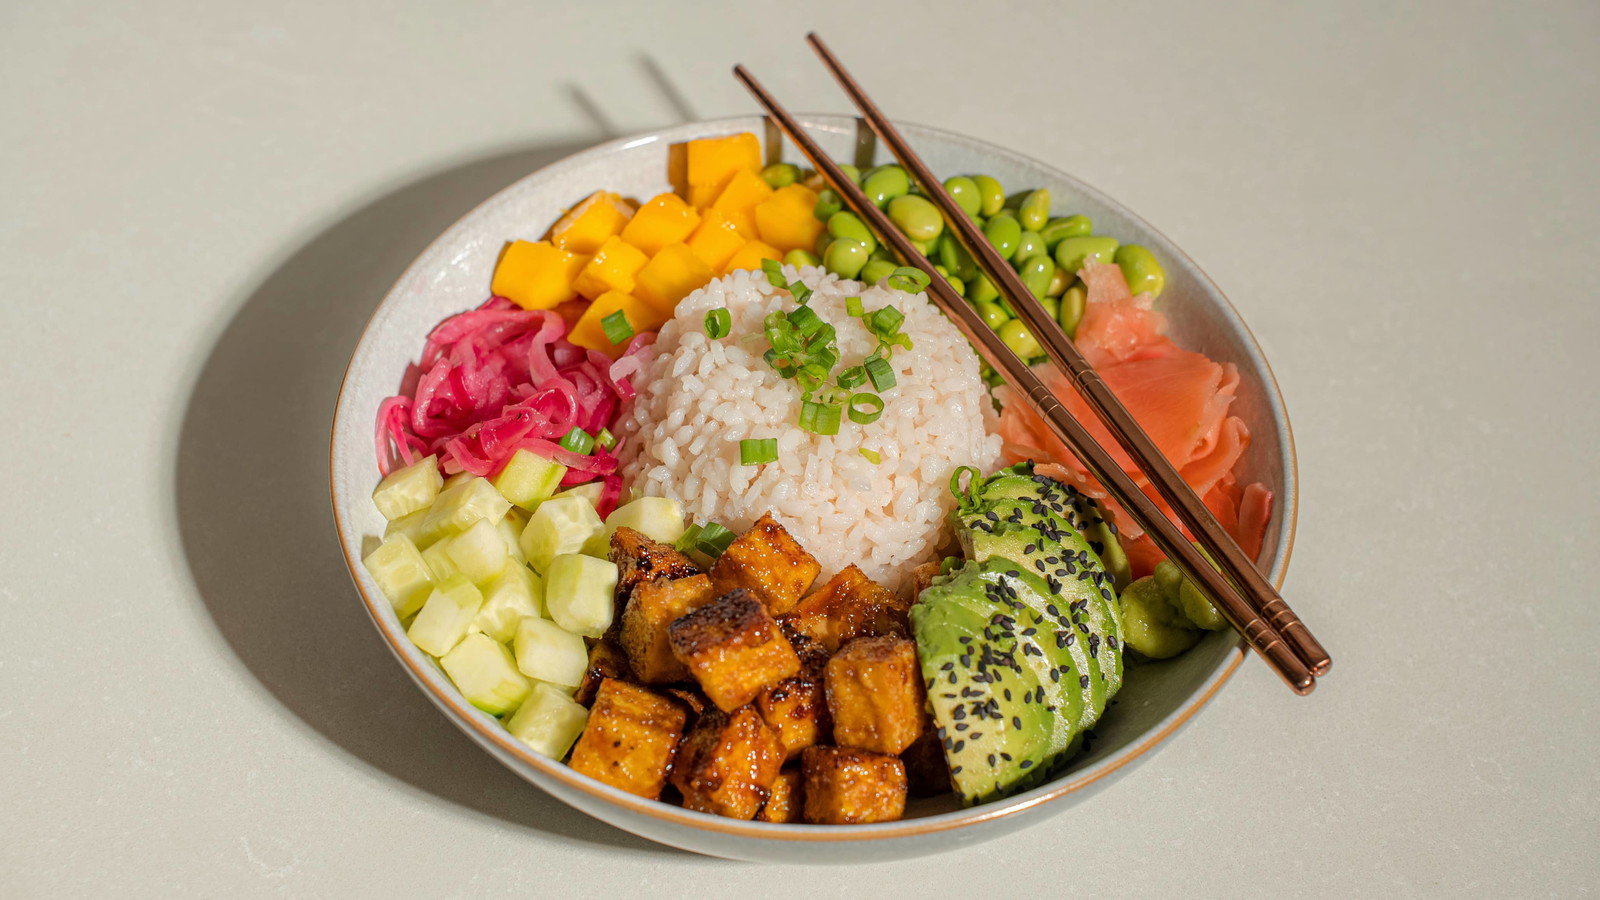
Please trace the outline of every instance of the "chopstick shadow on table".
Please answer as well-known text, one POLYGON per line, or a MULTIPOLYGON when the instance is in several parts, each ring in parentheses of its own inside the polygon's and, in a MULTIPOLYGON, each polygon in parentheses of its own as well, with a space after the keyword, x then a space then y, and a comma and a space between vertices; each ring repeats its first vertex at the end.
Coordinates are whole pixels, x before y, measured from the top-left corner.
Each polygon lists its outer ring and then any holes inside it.
POLYGON ((379 639, 354 592, 334 535, 327 485, 328 432, 340 380, 353 346, 372 311, 405 266, 431 239, 482 199, 529 172, 587 146, 588 142, 521 149, 473 161, 411 182, 359 207, 313 236, 253 287, 204 358, 178 436, 174 478, 177 528, 196 588, 218 630, 246 668, 288 711, 340 748, 413 787, 492 817, 567 839, 653 853, 681 853, 613 828, 565 805, 515 776, 455 729, 412 684, 379 639))

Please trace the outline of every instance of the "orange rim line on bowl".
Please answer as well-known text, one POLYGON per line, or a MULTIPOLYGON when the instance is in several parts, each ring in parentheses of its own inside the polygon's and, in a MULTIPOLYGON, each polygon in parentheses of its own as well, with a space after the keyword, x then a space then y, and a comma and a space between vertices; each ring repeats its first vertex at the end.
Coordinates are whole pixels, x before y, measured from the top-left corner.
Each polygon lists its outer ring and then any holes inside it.
MULTIPOLYGON (((1054 394, 955 291, 900 231, 741 64, 733 73, 850 207, 879 234, 904 264, 917 267, 929 277, 929 294, 981 354, 1028 403, 1187 576, 1204 587, 1228 621, 1258 655, 1298 694, 1308 694, 1316 687, 1313 672, 1269 620, 1205 559, 1071 414, 1054 394)), ((938 181, 872 103, 835 61, 830 64, 872 127, 929 194, 936 195, 947 218, 976 231, 938 181)), ((969 251, 987 270, 992 263, 1015 281, 1015 276, 981 236, 975 241, 963 233, 969 251)), ((1017 286, 1028 301, 1011 300, 1014 307, 1030 312, 1042 322, 1049 316, 1019 281, 1017 286)), ((1056 327, 1054 334, 1034 332, 1046 341, 1054 337, 1092 374, 1092 370, 1056 327)), ((1121 431, 1119 418, 1134 421, 1118 403, 1121 416, 1109 416, 1106 423, 1114 434, 1121 431)), ((827 61, 831 59, 814 34, 807 37, 827 61)), ((1228 544, 1233 544, 1212 517, 1209 522, 1228 544)), ((998 272, 989 272, 999 286, 998 272)), ((1265 582, 1251 564, 1248 568, 1265 582)))

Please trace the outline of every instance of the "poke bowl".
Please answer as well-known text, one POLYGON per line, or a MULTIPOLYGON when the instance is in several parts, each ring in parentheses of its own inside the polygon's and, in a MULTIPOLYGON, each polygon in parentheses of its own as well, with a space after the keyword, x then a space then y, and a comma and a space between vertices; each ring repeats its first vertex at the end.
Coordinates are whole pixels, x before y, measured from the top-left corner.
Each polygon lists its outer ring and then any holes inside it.
MULTIPOLYGON (((644 796, 625 777, 596 777, 594 768, 563 762, 575 741, 594 740, 596 714, 583 724, 587 707, 570 700, 575 689, 565 684, 558 692, 536 678, 511 675, 517 696, 487 702, 458 686, 462 674, 450 666, 449 657, 464 640, 462 634, 482 645, 490 657, 520 664, 512 649, 521 650, 525 636, 529 645, 545 646, 545 637, 521 634, 521 619, 506 623, 500 636, 494 628, 467 627, 472 611, 482 610, 483 594, 475 589, 466 589, 475 598, 467 614, 451 606, 459 626, 441 645, 434 626, 451 617, 418 611, 441 593, 438 583, 413 591, 415 602, 397 601, 393 583, 374 577, 374 553, 389 544, 401 516, 375 503, 375 488, 394 479, 392 473, 422 465, 408 460, 427 449, 410 431, 409 404, 386 432, 382 419, 396 395, 412 396, 418 389, 420 355, 424 368, 450 352, 432 340, 424 351, 424 342, 441 324, 470 310, 517 311, 510 302, 486 306, 492 280, 501 295, 501 269, 510 255, 508 241, 538 242, 553 223, 572 222, 586 207, 574 206, 600 189, 622 198, 639 198, 623 210, 631 214, 644 199, 684 192, 680 150, 694 140, 739 135, 759 135, 763 164, 781 160, 804 164, 792 148, 784 148, 779 135, 759 116, 704 121, 607 142, 531 174, 484 201, 440 236, 408 268, 381 302, 355 348, 342 385, 332 428, 330 478, 338 538, 360 597, 383 640, 415 683, 453 724, 510 770, 565 803, 648 840, 723 858, 790 863, 870 862, 921 856, 1003 836, 1066 809, 1098 792, 1136 764, 1145 760, 1198 712, 1239 667, 1244 657, 1243 644, 1230 629, 1201 631, 1179 622, 1187 650, 1130 661, 1113 698, 1102 695, 1098 717, 1086 733, 1092 739, 1074 742, 1070 755, 1060 755, 1048 774, 1014 781, 1006 788, 975 798, 969 790, 931 792, 931 796, 906 796, 903 784, 894 817, 805 821, 798 813, 778 821, 763 821, 759 816, 704 811, 659 800, 664 781, 666 794, 677 795, 673 785, 681 783, 686 794, 693 792, 675 773, 691 764, 680 757, 675 768, 665 760, 656 773, 651 796, 644 796), (565 715, 561 710, 582 710, 558 749, 516 736, 528 723, 512 721, 519 710, 532 705, 530 686, 556 706, 539 714, 547 721, 565 715), (386 433, 417 444, 408 449, 408 459, 381 462, 386 433), (427 617, 430 640, 421 639, 417 620, 427 617), (374 428, 378 421, 379 452, 374 454, 374 428), (856 824, 821 824, 822 821, 856 821, 856 824)), ((1007 186, 1049 190, 1056 209, 1091 218, 1096 234, 1115 235, 1123 243, 1144 247, 1162 263, 1162 284, 1155 304, 1164 318, 1164 339, 1186 351, 1202 355, 1237 381, 1227 381, 1232 402, 1225 404, 1229 425, 1248 437, 1237 452, 1227 482, 1263 487, 1255 496, 1264 504, 1264 522, 1259 522, 1257 565, 1281 586, 1292 549, 1297 495, 1293 441, 1280 395, 1270 368, 1248 329, 1221 291, 1176 245, 1106 195, 1044 163, 966 136, 910 124, 899 126, 940 178, 983 172, 1007 186)), ((828 274, 824 268, 791 265, 782 269, 753 257, 747 274, 728 275, 676 301, 681 324, 653 322, 664 355, 702 348, 715 338, 734 340, 740 336, 726 337, 727 326, 715 314, 726 315, 718 289, 729 297, 754 296, 773 304, 779 296, 793 307, 789 292, 797 293, 800 307, 815 289, 818 309, 841 308, 853 300, 851 316, 856 316, 863 300, 879 295, 868 286, 828 274), (823 304, 838 299, 835 308, 823 304)), ((623 488, 632 496, 670 495, 685 488, 682 482, 663 489, 643 475, 651 467, 638 460, 654 452, 658 472, 662 454, 727 452, 738 466, 741 451, 746 454, 745 466, 768 462, 771 469, 778 467, 776 446, 761 446, 762 441, 735 441, 723 450, 707 449, 704 439, 698 444, 650 450, 651 423, 647 414, 627 412, 634 404, 658 414, 675 402, 687 381, 706 374, 690 365, 652 370, 649 362, 613 370, 627 372, 637 380, 655 371, 661 375, 653 395, 642 384, 637 398, 630 387, 625 400, 616 401, 616 432, 581 433, 588 441, 572 445, 565 437, 559 443, 565 454, 594 451, 595 439, 635 443, 631 458, 626 449, 618 452, 633 461, 634 473, 623 488)), ((854 163, 861 170, 894 161, 875 145, 866 127, 850 116, 801 115, 801 124, 837 159, 854 163)), ((694 700, 675 688, 646 692, 648 703, 658 703, 675 718, 672 744, 690 743, 686 732, 698 717, 723 716, 719 711, 746 701, 746 696, 725 704, 710 685, 694 700)), ((868 572, 886 583, 907 574, 915 562, 927 563, 926 555, 946 556, 939 577, 954 577, 959 551, 952 550, 954 538, 939 538, 939 549, 927 548, 924 556, 896 555, 892 550, 874 557, 880 563, 875 568, 862 557, 868 572)), ((647 359, 653 351, 648 340, 637 340, 625 297, 615 301, 619 306, 606 316, 600 346, 613 342, 611 358, 627 359, 631 352, 647 359), (625 331, 615 334, 612 325, 623 323, 625 331)), ((972 437, 989 455, 975 468, 998 471, 1003 462, 1015 459, 1016 428, 1005 434, 1006 454, 1003 461, 995 450, 1003 446, 991 410, 982 413, 957 403, 946 415, 969 415, 985 423, 972 437)), ((725 552, 734 535, 724 528, 724 538, 714 551, 694 543, 702 525, 715 526, 703 515, 693 514, 699 496, 682 496, 678 508, 690 510, 686 522, 690 533, 676 544, 713 574, 717 551, 725 552)), ((732 485, 693 479, 691 489, 760 494, 759 484, 733 468, 732 485)), ((613 489, 603 497, 598 479, 584 493, 590 505, 608 512, 629 503, 613 489)), ((590 561, 616 555, 616 534, 632 534, 604 516, 612 550, 602 542, 596 551, 592 536, 586 550, 590 561)), ((518 556, 516 535, 529 525, 529 515, 513 506, 507 514, 515 524, 507 527, 504 520, 493 524, 514 533, 505 539, 511 555, 518 556)), ((822 535, 815 536, 818 555, 829 561, 850 551, 849 540, 822 535)), ((877 467, 880 461, 909 451, 904 446, 867 447, 864 442, 859 452, 877 467)), ((936 310, 924 314, 908 311, 907 331, 919 321, 936 337, 941 327, 936 310)), ((665 624, 659 640, 699 677, 695 663, 674 632, 672 644, 667 644, 665 624)), ((921 573, 915 587, 890 584, 889 594, 907 595, 912 603, 927 586, 931 571, 921 573)), ((447 480, 430 467, 427 478, 449 485, 490 482, 488 477, 474 479, 469 470, 447 480)), ((521 555, 542 591, 558 576, 521 555)), ((435 554, 426 559, 436 581, 443 582, 433 559, 469 561, 468 548, 462 542, 459 555, 435 554)), ((586 644, 576 645, 592 654, 611 624, 609 617, 588 634, 586 644)), ((919 698, 941 671, 922 655, 923 672, 928 681, 916 677, 919 698)), ((831 581, 835 566, 829 565, 801 593, 820 593, 831 581)), ((917 442, 918 422, 903 423, 896 440, 917 442)), ((591 333, 600 334, 599 322, 568 321, 571 337, 587 327, 591 333)), ((604 682, 641 682, 652 688, 649 678, 628 678, 611 671, 604 682)), ((787 769, 798 785, 800 757, 790 752, 787 769)), ((966 463, 962 458, 936 470, 942 484, 951 470, 966 463)), ((429 510, 405 507, 404 514, 422 521, 429 510)), ((741 514, 740 532, 751 527, 752 507, 741 514)), ((948 508, 928 512, 929 521, 946 521, 948 508)), ((901 623, 899 637, 863 637, 860 640, 909 640, 901 623)), ((939 731, 948 758, 955 735, 939 731)), ((575 696, 598 708, 592 688, 575 696)), ((796 635, 785 623, 783 630, 798 646, 810 638, 796 635)), ((770 788, 762 788, 757 804, 762 809, 770 801, 770 788)), ((560 640, 574 640, 545 622, 533 623, 558 634, 560 640)), ((793 469, 802 480, 815 470, 802 466, 793 469)), ((599 671, 591 657, 584 681, 599 671)), ((616 618, 620 623, 625 599, 619 593, 616 618)), ((428 488, 429 503, 441 490, 436 482, 428 488)), ((793 526, 802 544, 807 542, 804 526, 793 526)), ((709 435, 726 425, 720 419, 707 427, 709 435)), ((923 728, 929 740, 936 724, 930 719, 923 728)), ((756 602, 753 614, 773 622, 756 602)), ((537 662, 522 672, 543 675, 537 662)), ((791 264, 820 257, 790 256, 791 264)), ((916 332, 920 346, 929 346, 923 332, 916 332)), ((975 358, 960 365, 979 371, 975 358)), ((930 452, 929 458, 950 452, 947 447, 930 452)), ((968 490, 984 472, 971 473, 968 490)), ((584 259, 595 259, 596 247, 589 247, 584 259)), ((451 568, 458 581, 472 579, 451 568)), ((677 626, 691 617, 688 613, 671 624, 677 626)), ((719 502, 734 503, 732 496, 719 496, 719 502)), ((676 666, 670 653, 662 665, 676 666)), ((523 541, 523 551, 540 552, 523 541)), ((960 504, 958 484, 950 487, 960 504)), ((539 503, 527 504, 535 517, 539 503)), ((487 524, 481 534, 498 533, 487 524)), ((573 484, 572 471, 561 485, 573 484)), ((912 617, 917 627, 932 627, 912 617)), ((616 568, 608 576, 616 586, 616 568)), ((841 651, 830 645, 836 661, 841 651)), ((622 473, 606 484, 623 481, 622 473)), ((1109 645, 1120 653, 1115 637, 1109 645)), ((611 298, 598 288, 591 293, 611 298)), ((750 593, 736 590, 728 597, 750 593)), ((739 708, 751 711, 753 702, 739 708)))

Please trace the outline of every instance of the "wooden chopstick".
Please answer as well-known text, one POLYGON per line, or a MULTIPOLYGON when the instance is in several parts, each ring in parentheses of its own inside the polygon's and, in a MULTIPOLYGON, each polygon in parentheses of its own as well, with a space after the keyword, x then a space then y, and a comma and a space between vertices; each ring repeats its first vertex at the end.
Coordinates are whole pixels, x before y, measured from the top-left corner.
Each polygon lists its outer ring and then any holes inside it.
POLYGON ((940 182, 814 31, 806 39, 879 137, 940 210, 966 249, 1020 316, 1053 362, 1070 376, 1076 388, 1202 546, 1213 556, 1258 614, 1279 632, 1314 675, 1324 675, 1332 665, 1329 655, 1151 439, 1017 275, 949 195, 940 182))
POLYGON ((733 72, 778 126, 799 148, 851 209, 872 227, 904 264, 919 268, 930 277, 928 292, 981 354, 1008 381, 1147 532, 1157 544, 1216 599, 1218 607, 1251 648, 1300 695, 1312 692, 1316 679, 1271 624, 1259 616, 1225 578, 1210 567, 1196 549, 1081 426, 1041 380, 983 321, 974 307, 960 297, 926 259, 789 114, 741 64, 733 72))

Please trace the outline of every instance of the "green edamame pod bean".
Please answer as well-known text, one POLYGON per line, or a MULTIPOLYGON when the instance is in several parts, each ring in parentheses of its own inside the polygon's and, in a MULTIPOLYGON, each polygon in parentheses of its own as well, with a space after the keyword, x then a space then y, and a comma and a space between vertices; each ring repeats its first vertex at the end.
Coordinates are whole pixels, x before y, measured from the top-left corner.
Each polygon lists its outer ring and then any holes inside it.
POLYGON ((1024 360, 1029 360, 1040 355, 1042 350, 1037 340, 1020 320, 1013 319, 1005 323, 997 332, 1006 346, 1024 360))
POLYGON ((1046 292, 1047 296, 1059 298, 1070 284, 1074 278, 1057 265, 1046 292))
POLYGON ((979 213, 986 217, 992 217, 1004 207, 1006 198, 1003 187, 999 181, 989 175, 976 175, 971 177, 977 189, 980 201, 979 213))
POLYGON ((824 267, 829 271, 843 278, 855 279, 868 261, 870 255, 865 245, 853 239, 840 237, 831 242, 823 256, 824 267))
POLYGON ((1045 226, 1048 222, 1051 202, 1051 196, 1048 189, 1041 188, 1029 192, 1023 196, 1018 208, 1018 217, 1024 228, 1028 230, 1037 231, 1045 226))
POLYGON ((1055 259, 1061 267, 1074 274, 1080 271, 1089 257, 1095 257, 1102 263, 1111 263, 1119 244, 1115 238, 1103 236, 1090 236, 1064 239, 1055 248, 1055 259))
POLYGON ((964 281, 956 275, 949 275, 946 279, 957 294, 964 297, 966 290, 964 281))
POLYGON ((828 246, 835 239, 833 235, 824 229, 818 236, 813 247, 813 251, 819 258, 824 257, 828 246))
POLYGON ((881 243, 871 252, 870 256, 873 261, 883 260, 884 261, 897 262, 893 252, 887 245, 881 243))
POLYGON ((1187 622, 1176 612, 1152 577, 1147 576, 1130 583, 1119 596, 1123 622, 1123 640, 1127 646, 1152 659, 1170 658, 1187 650, 1199 641, 1203 633, 1188 627, 1187 622))
POLYGON ((779 163, 763 168, 761 176, 768 186, 776 189, 794 184, 801 179, 801 171, 798 166, 788 163, 779 163))
MULTIPOLYGON (((998 218, 1009 218, 1013 220, 1017 220, 1016 210, 1008 208, 1002 208, 994 213, 990 218, 990 222, 998 218)), ((1018 223, 1020 231, 1020 220, 1018 223)))
POLYGON ((893 198, 908 194, 910 187, 909 178, 903 169, 896 165, 886 165, 870 170, 864 177, 861 183, 862 189, 869 199, 882 209, 893 198))
POLYGON ((838 238, 846 238, 854 240, 862 244, 870 255, 878 246, 878 242, 870 228, 853 213, 847 210, 841 210, 827 219, 827 232, 838 238))
POLYGON ((861 172, 856 166, 848 164, 840 164, 839 167, 844 173, 849 178, 858 185, 861 183, 861 172))
POLYGON ((943 183, 946 190, 959 207, 969 216, 974 216, 980 213, 982 201, 977 185, 973 179, 965 176, 954 176, 943 183))
POLYGON ((984 273, 979 272, 974 275, 969 284, 968 299, 976 303, 983 303, 995 301, 999 296, 998 290, 984 273))
POLYGON ((1115 250, 1114 261, 1121 268, 1132 294, 1149 293, 1152 298, 1159 297, 1164 288, 1165 277, 1164 270, 1151 251, 1140 245, 1124 245, 1115 250))
POLYGON ((971 282, 977 270, 975 262, 952 232, 947 230, 940 237, 938 247, 939 262, 963 280, 971 282))
POLYGON ((1067 288, 1059 299, 1059 305, 1057 315, 1057 320, 1068 337, 1073 337, 1086 305, 1086 289, 1080 281, 1067 288))
POLYGON ((1014 264, 1018 265, 1036 255, 1048 252, 1043 240, 1038 232, 1025 229, 1020 235, 1017 248, 1012 258, 1014 264))
POLYGON ((1038 298, 1041 305, 1048 314, 1052 320, 1056 319, 1059 309, 1059 299, 1052 297, 1047 296, 1038 298))
POLYGON ((1056 270, 1056 265, 1049 255, 1042 252, 1026 260, 1018 270, 1019 277, 1022 282, 1036 298, 1046 298, 1050 281, 1056 270))
POLYGON ((887 211, 890 219, 906 236, 914 240, 930 241, 939 238, 944 228, 944 222, 938 210, 930 200, 918 195, 906 194, 889 200, 887 211))
POLYGON ((936 263, 932 266, 935 272, 942 277, 949 277, 949 272, 941 265, 936 263))
POLYGON ((1092 224, 1090 219, 1082 214, 1073 216, 1052 218, 1039 232, 1048 247, 1052 252, 1060 241, 1067 238, 1089 236, 1092 232, 1092 224))
POLYGON ((899 268, 897 263, 891 260, 871 259, 861 270, 858 275, 858 279, 869 284, 876 284, 893 273, 899 268))
POLYGON ((1169 560, 1164 559, 1155 566, 1153 576, 1157 584, 1171 603, 1176 604, 1179 591, 1184 580, 1181 570, 1169 560))
POLYGON ((844 208, 843 201, 835 191, 830 188, 823 188, 818 194, 818 198, 814 207, 814 216, 820 221, 826 222, 835 214, 844 208))
POLYGON ((993 330, 998 331, 1011 317, 997 304, 990 302, 977 302, 975 307, 984 320, 985 324, 993 330))
POLYGON ((929 256, 936 250, 937 244, 937 240, 924 241, 920 241, 913 239, 908 239, 914 248, 925 257, 929 256))
POLYGON ((807 266, 820 266, 823 262, 815 253, 798 248, 788 252, 783 259, 784 264, 798 267, 807 266))
POLYGON ((990 220, 985 229, 985 235, 1003 259, 1010 260, 1014 254, 1022 232, 1021 226, 1015 218, 996 216, 990 220))
MULTIPOLYGON (((1216 609, 1202 589, 1192 581, 1180 574, 1180 586, 1173 601, 1173 606, 1190 625, 1204 630, 1215 631, 1227 627, 1226 621, 1216 609)), ((1211 555, 1196 543, 1195 547, 1215 569, 1216 565, 1211 555)))

